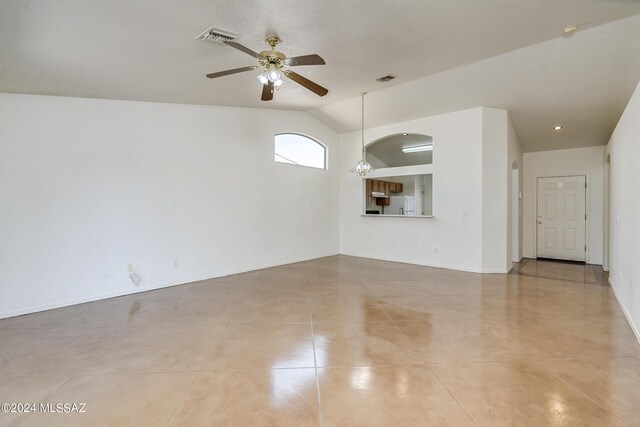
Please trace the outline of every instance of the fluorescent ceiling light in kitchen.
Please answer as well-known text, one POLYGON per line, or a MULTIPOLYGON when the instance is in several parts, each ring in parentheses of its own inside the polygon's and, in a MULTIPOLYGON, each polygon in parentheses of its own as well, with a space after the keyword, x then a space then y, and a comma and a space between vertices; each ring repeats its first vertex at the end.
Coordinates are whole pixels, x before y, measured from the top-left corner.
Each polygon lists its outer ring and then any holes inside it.
POLYGON ((434 146, 430 145, 421 145, 419 146, 403 147, 402 150, 403 153, 413 153, 417 152, 432 151, 434 146))

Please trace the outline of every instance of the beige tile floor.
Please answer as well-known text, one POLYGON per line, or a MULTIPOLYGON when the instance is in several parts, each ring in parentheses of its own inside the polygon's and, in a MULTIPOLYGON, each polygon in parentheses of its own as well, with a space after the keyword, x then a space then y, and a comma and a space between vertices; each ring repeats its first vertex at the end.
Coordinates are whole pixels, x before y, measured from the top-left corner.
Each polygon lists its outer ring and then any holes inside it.
POLYGON ((525 260, 509 275, 482 275, 343 256, 336 256, 29 315, 0 320, 0 402, 86 403, 85 413, 0 413, 0 425, 157 426, 508 426, 640 426, 640 347, 600 269, 596 267, 525 260))

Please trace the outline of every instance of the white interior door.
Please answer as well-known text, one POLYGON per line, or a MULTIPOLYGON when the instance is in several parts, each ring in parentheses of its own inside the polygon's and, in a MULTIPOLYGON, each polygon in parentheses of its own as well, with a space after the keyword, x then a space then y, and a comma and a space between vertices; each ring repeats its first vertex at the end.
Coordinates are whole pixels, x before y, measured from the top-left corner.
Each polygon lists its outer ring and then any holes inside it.
POLYGON ((537 225, 537 257, 581 261, 586 261, 586 176, 569 176, 567 177, 558 177, 538 178, 537 225))

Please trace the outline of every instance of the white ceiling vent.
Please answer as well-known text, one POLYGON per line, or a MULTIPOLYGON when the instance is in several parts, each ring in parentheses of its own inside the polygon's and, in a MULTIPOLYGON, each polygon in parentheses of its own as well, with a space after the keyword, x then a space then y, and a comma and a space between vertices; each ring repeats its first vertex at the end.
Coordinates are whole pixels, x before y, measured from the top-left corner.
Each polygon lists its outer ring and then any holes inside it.
POLYGON ((375 79, 379 82, 387 82, 396 78, 395 76, 391 75, 388 75, 375 79))
POLYGON ((221 44, 225 41, 235 40, 238 36, 239 38, 239 34, 226 30, 214 27, 211 27, 195 38, 198 40, 202 40, 221 44))

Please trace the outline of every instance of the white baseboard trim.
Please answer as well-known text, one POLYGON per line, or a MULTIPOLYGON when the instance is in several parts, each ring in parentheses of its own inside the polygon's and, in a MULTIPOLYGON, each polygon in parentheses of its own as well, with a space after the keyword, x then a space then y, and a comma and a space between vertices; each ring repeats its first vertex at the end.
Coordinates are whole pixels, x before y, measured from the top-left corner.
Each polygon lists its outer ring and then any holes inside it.
POLYGON ((80 304, 145 292, 175 286, 237 274, 306 261, 338 255, 338 252, 329 252, 331 253, 314 255, 309 258, 303 258, 267 264, 263 264, 245 269, 233 270, 226 271, 213 275, 208 275, 201 277, 196 277, 180 282, 173 282, 128 290, 123 290, 92 295, 80 298, 65 300, 54 303, 28 307, 10 311, 0 312, 0 319, 35 313, 80 304))
POLYGON ((198 281, 202 280, 206 280, 206 278, 195 278, 195 279, 183 282, 166 284, 167 285, 147 286, 138 288, 131 290, 124 290, 91 295, 84 297, 59 301, 55 303, 32 306, 16 310, 4 312, 0 313, 0 319, 36 313, 85 303, 98 301, 106 299, 141 293, 198 281))
POLYGON ((640 328, 634 324, 633 319, 630 314, 626 307, 620 298, 616 289, 615 285, 609 276, 608 281, 613 291, 615 296, 618 303, 622 309, 623 313, 631 328, 635 336, 640 344, 640 328))
POLYGON ((520 258, 518 259, 512 259, 512 262, 517 262, 517 263, 521 262, 524 258, 524 256, 520 256, 520 258))
POLYGON ((486 274, 504 274, 508 273, 508 269, 496 270, 484 270, 465 267, 447 265, 443 264, 425 263, 409 261, 400 259, 396 259, 384 257, 368 256, 364 256, 359 254, 355 254, 343 252, 341 252, 341 255, 378 260, 383 261, 402 263, 405 264, 422 266, 435 268, 439 268, 466 272, 486 274))

